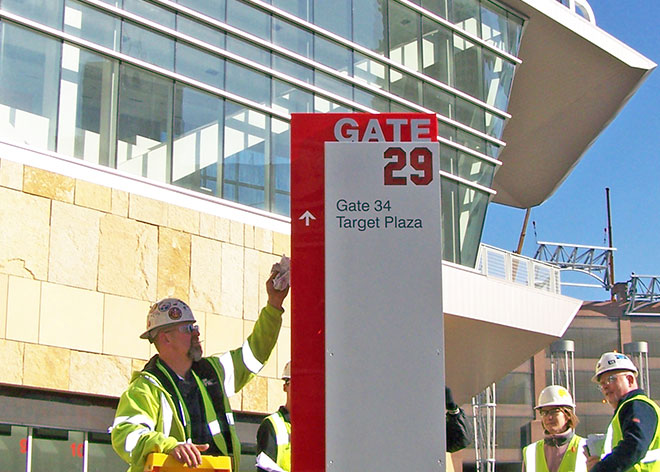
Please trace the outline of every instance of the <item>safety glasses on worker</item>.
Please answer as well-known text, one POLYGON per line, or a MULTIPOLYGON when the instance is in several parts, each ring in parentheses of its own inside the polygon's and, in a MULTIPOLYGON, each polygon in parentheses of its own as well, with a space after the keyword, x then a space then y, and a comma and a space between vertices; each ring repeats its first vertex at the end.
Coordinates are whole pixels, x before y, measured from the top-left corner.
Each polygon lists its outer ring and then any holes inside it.
POLYGON ((619 373, 617 374, 612 374, 606 377, 601 378, 599 381, 598 389, 602 391, 605 387, 615 381, 618 377, 623 376, 628 374, 626 373, 619 373))
POLYGON ((181 333, 188 334, 199 333, 200 329, 198 325, 194 324, 182 324, 184 325, 179 325, 179 326, 172 329, 167 330, 163 331, 166 333, 172 332, 176 330, 180 331, 181 333))

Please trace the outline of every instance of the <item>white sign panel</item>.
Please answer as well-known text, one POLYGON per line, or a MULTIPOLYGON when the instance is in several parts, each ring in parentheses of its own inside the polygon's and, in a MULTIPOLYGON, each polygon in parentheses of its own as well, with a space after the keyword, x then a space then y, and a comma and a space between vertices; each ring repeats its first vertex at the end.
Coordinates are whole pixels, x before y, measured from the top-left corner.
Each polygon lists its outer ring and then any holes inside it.
POLYGON ((325 142, 325 372, 326 470, 348 471, 445 471, 444 349, 443 344, 441 229, 439 151, 437 142, 325 142))

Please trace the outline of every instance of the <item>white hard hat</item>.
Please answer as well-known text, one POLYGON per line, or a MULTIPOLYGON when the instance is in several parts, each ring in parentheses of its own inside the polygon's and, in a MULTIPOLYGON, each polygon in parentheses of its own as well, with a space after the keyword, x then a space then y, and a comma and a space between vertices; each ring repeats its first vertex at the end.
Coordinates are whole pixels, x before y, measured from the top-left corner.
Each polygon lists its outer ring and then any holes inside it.
POLYGON ((290 367, 291 361, 287 362, 283 370, 281 378, 284 380, 286 379, 290 379, 291 378, 290 367))
POLYGON ((184 322, 196 322, 194 316, 189 306, 181 300, 176 298, 165 298, 151 306, 147 318, 147 330, 139 337, 143 339, 150 339, 152 331, 157 328, 173 324, 184 322))
POLYGON ((598 382, 598 377, 605 372, 617 370, 625 370, 630 371, 637 375, 638 371, 637 368, 627 356, 623 354, 615 352, 606 352, 601 356, 596 365, 595 369, 595 373, 591 380, 594 382, 598 382))
POLYGON ((552 406, 567 406, 572 408, 576 408, 571 395, 565 387, 557 385, 552 385, 543 389, 539 396, 537 405, 534 409, 539 409, 543 407, 552 406))

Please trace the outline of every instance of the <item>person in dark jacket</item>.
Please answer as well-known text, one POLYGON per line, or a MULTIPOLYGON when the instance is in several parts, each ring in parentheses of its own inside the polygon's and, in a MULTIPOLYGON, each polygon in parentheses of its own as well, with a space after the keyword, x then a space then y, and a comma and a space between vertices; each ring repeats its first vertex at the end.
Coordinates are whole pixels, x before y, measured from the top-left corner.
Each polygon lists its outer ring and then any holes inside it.
POLYGON ((445 387, 446 411, 446 434, 447 452, 453 453, 465 448, 472 442, 472 436, 468 421, 464 412, 454 401, 450 387, 445 387))
POLYGON ((637 380, 638 369, 627 356, 614 352, 607 352, 602 355, 597 364, 593 381, 597 382, 606 400, 615 410, 607 432, 602 456, 589 456, 587 462, 590 472, 654 471, 660 470, 660 429, 659 425, 660 409, 656 403, 647 396, 643 390, 639 388, 637 380))

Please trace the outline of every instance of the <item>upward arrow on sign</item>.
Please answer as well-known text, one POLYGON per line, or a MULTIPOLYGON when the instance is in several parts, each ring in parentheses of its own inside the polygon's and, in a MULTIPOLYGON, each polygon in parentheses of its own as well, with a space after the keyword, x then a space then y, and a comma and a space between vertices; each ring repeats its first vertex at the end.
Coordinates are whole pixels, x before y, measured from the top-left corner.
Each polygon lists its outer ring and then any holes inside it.
POLYGON ((299 218, 300 220, 304 220, 305 222, 305 226, 309 226, 310 220, 316 220, 316 217, 308 210, 307 209, 299 218))

